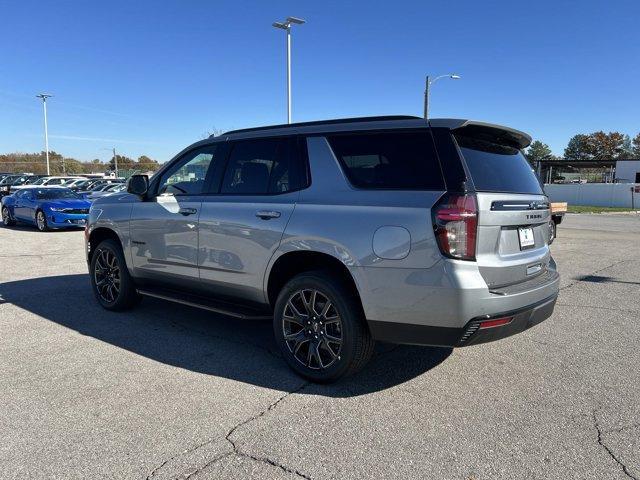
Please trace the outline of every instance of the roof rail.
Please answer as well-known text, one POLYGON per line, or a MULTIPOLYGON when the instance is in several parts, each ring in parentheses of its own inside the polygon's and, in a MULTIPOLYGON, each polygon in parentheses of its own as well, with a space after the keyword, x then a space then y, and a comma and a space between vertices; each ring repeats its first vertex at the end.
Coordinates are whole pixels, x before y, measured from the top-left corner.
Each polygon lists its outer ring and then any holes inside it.
MULTIPOLYGON (((310 126, 327 125, 343 123, 356 123, 363 122, 386 121, 402 120, 421 119, 421 117, 406 115, 390 115, 388 116, 381 116, 359 117, 335 119, 287 124, 272 125, 266 126, 232 130, 221 134, 218 136, 223 136, 232 134, 256 131, 295 127, 303 127, 310 126)), ((212 134, 210 138, 215 137, 212 134)))

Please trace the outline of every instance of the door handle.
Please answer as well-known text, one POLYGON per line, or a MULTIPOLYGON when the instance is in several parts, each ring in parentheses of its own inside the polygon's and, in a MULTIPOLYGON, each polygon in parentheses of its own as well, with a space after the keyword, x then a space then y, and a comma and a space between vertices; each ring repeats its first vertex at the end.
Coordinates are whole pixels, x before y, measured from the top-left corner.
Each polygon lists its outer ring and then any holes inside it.
POLYGON ((197 213, 197 209, 193 208, 180 208, 179 211, 179 213, 185 216, 192 215, 196 213, 197 213))
POLYGON ((278 218, 281 216, 281 212, 276 211, 272 211, 263 210, 256 212, 256 217, 260 218, 264 220, 268 220, 274 218, 278 218))

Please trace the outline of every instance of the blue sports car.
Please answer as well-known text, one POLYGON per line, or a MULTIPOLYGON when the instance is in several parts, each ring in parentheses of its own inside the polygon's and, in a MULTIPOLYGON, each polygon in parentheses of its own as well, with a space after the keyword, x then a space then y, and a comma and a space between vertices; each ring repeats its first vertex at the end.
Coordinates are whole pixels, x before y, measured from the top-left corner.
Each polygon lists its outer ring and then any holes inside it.
POLYGON ((46 231, 50 229, 77 227, 85 227, 91 203, 69 189, 61 187, 38 187, 34 186, 16 191, 14 194, 2 198, 1 205, 2 221, 5 226, 15 225, 16 221, 34 224, 41 231, 46 231))

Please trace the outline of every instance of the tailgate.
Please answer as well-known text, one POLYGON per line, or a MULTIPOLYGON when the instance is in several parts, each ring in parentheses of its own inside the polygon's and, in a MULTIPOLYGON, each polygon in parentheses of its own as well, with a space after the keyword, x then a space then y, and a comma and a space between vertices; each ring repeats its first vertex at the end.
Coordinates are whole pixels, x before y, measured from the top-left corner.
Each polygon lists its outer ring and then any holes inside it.
POLYGON ((478 208, 478 225, 476 259, 481 274, 489 287, 500 287, 510 285, 528 280, 547 271, 550 259, 548 244, 550 212, 546 198, 542 195, 520 194, 502 194, 477 192, 478 208), (528 238, 530 233, 533 238, 528 238))
POLYGON ((549 265, 550 257, 548 245, 550 212, 548 201, 537 178, 520 149, 524 146, 521 137, 514 137, 511 131, 477 125, 458 129, 453 132, 477 198, 478 224, 476 246, 476 260, 481 274, 489 287, 502 287, 526 281, 546 272, 549 265))

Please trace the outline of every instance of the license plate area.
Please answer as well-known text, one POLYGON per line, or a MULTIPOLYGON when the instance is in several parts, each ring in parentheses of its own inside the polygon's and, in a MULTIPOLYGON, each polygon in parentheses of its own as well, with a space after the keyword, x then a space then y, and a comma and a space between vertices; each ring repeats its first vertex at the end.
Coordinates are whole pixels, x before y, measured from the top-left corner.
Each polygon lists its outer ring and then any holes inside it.
POLYGON ((532 227, 518 227, 518 235, 520 247, 521 250, 524 250, 532 248, 535 246, 535 241, 533 229, 532 227))

